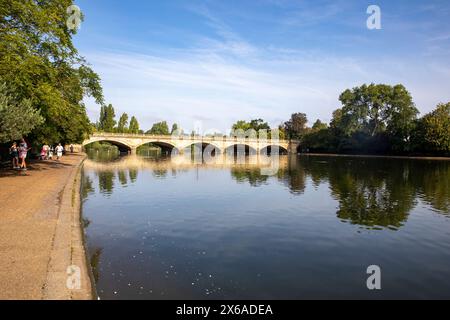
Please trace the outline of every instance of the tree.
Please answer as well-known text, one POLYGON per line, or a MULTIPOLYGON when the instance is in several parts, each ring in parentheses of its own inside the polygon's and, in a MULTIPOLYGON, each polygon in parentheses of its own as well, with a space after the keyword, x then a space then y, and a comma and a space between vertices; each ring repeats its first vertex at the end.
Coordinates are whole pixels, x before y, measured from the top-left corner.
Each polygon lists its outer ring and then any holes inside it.
POLYGON ((244 120, 237 121, 232 127, 233 132, 235 132, 239 130, 243 130, 241 131, 248 134, 249 130, 254 130, 254 131, 259 138, 260 129, 261 130, 266 130, 269 136, 270 134, 270 127, 268 123, 261 119, 256 119, 249 122, 248 122, 244 120))
POLYGON ((147 134, 160 135, 168 135, 170 134, 168 125, 166 121, 162 121, 162 122, 155 123, 149 131, 147 131, 147 134))
POLYGON ((5 143, 10 141, 17 140, 28 134, 37 126, 45 122, 39 111, 33 108, 30 100, 26 100, 18 101, 11 96, 8 92, 5 84, 0 84, 0 143, 5 143))
POLYGON ((318 119, 314 124, 313 123, 312 130, 313 132, 317 132, 328 128, 328 126, 327 124, 322 122, 322 121, 318 119))
POLYGON ((174 123, 172 126, 172 129, 170 134, 173 135, 174 133, 178 133, 178 128, 179 130, 178 124, 174 123))
POLYGON ((400 85, 392 86, 381 84, 372 84, 368 86, 365 85, 344 91, 339 98, 343 106, 342 111, 342 115, 339 122, 338 127, 346 137, 351 137, 355 134, 359 135, 369 143, 373 143, 370 138, 385 134, 389 140, 393 149, 399 151, 408 151, 410 138, 413 129, 413 125, 418 113, 411 96, 404 86, 400 85))
POLYGON ((139 123, 138 122, 136 118, 137 117, 132 116, 129 127, 128 132, 133 134, 137 134, 140 133, 139 123))
POLYGON ((120 133, 126 133, 128 124, 128 115, 127 113, 123 113, 120 118, 117 127, 117 132, 120 133))
POLYGON ((288 138, 291 139, 302 139, 303 135, 304 137, 308 131, 307 125, 308 121, 306 114, 302 113, 296 113, 292 114, 291 119, 284 124, 286 133, 288 138))
POLYGON ((103 106, 101 107, 99 123, 99 130, 110 133, 114 132, 115 127, 116 123, 115 118, 115 114, 114 107, 110 104, 107 106, 103 106))
POLYGON ((82 99, 87 96, 93 96, 98 104, 103 104, 103 96, 99 78, 78 53, 72 42, 72 37, 77 31, 68 29, 66 24, 68 7, 73 4, 73 0, 39 1, 7 0, 2 2, 0 9, 0 83, 7 83, 15 88, 14 95, 18 101, 29 101, 34 108, 40 111, 40 115, 45 119, 45 126, 35 126, 29 136, 32 140, 53 143, 60 141, 80 142, 92 130, 82 99))
POLYGON ((439 104, 434 111, 426 115, 418 121, 418 128, 415 137, 416 143, 419 147, 421 151, 430 152, 445 155, 450 155, 450 102, 446 104, 439 104))
POLYGON ((330 125, 331 135, 334 141, 336 152, 358 152, 381 153, 389 151, 403 152, 410 149, 409 141, 413 127, 411 125, 416 117, 417 111, 407 90, 401 85, 392 86, 380 84, 380 85, 371 84, 346 90, 339 96, 343 107, 335 111, 330 125))

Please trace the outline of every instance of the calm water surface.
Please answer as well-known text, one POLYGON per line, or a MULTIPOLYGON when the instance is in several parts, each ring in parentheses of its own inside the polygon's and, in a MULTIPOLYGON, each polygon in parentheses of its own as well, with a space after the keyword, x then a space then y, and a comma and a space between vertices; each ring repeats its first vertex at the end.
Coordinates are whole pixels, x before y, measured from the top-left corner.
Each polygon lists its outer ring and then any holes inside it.
POLYGON ((185 159, 157 160, 137 156, 114 159, 110 157, 94 157, 85 163, 83 181, 83 212, 90 255, 99 296, 103 299, 284 299, 319 298, 450 298, 450 162, 440 161, 299 156, 283 156, 280 161, 280 168, 275 176, 261 176, 261 164, 233 164, 233 159, 211 164, 196 165, 185 159), (374 292, 366 289, 367 269, 371 265, 379 265, 382 271, 382 290, 374 292))

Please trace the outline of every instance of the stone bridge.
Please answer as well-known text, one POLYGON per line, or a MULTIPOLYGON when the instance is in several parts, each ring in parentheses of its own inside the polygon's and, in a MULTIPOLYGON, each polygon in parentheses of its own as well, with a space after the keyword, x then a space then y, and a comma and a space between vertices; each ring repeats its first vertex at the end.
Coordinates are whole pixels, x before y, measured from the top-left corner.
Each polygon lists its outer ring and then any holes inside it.
POLYGON ((238 146, 245 146, 246 150, 257 154, 274 147, 278 147, 280 152, 297 153, 299 145, 298 141, 259 139, 250 138, 230 137, 179 136, 165 136, 138 134, 102 133, 94 133, 91 137, 83 142, 83 147, 95 142, 108 142, 117 146, 123 152, 128 152, 134 155, 138 147, 148 144, 153 144, 165 149, 175 149, 181 153, 186 149, 194 145, 196 146, 209 147, 217 153, 223 153, 238 146))

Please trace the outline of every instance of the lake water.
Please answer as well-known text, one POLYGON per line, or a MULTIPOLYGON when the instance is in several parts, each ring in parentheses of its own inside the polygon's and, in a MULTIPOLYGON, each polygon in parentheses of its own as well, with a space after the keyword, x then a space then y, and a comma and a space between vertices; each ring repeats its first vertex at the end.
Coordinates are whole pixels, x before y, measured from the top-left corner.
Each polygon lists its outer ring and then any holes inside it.
POLYGON ((450 161, 441 161, 302 156, 281 156, 275 176, 263 176, 260 169, 266 165, 249 159, 247 164, 235 163, 235 159, 223 159, 212 164, 196 164, 187 159, 153 159, 135 156, 117 158, 93 157, 85 163, 83 177, 83 209, 89 253, 99 296, 103 299, 248 299, 361 298, 366 299, 389 298, 450 298, 450 161), (367 268, 374 264, 381 268, 381 290, 370 291, 367 287, 367 268))

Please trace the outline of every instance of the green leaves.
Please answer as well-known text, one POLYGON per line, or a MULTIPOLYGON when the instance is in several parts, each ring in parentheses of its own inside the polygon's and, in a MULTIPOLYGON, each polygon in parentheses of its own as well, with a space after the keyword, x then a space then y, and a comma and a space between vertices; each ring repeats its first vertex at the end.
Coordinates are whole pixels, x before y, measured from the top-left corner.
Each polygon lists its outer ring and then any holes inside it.
POLYGON ((443 155, 450 155, 450 102, 446 104, 439 104, 436 109, 419 120, 417 132, 415 138, 415 140, 419 147, 426 152, 431 152, 443 155))
POLYGON ((162 121, 162 122, 155 123, 149 131, 147 131, 147 134, 160 135, 170 135, 169 128, 169 127, 166 121, 162 121))
POLYGON ((40 112, 32 107, 30 100, 17 100, 9 93, 5 84, 0 84, 0 143, 5 143, 13 140, 17 140, 28 134, 37 126, 41 125, 44 121, 40 114, 40 112))
POLYGON ((107 106, 103 106, 101 107, 100 116, 98 127, 99 130, 106 132, 115 132, 115 127, 116 123, 115 118, 115 112, 114 108, 111 103, 107 106))
POLYGON ((130 121, 129 129, 129 133, 136 134, 138 134, 140 131, 139 124, 136 118, 137 117, 132 116, 132 117, 130 121))
POLYGON ((33 107, 40 111, 40 115, 45 118, 45 126, 36 126, 30 134, 32 140, 49 143, 64 142, 80 142, 92 129, 83 104, 83 97, 90 96, 94 98, 98 104, 103 104, 103 95, 99 77, 87 64, 83 57, 79 55, 72 42, 73 31, 68 29, 66 24, 67 16, 66 8, 73 4, 73 0, 32 1, 28 0, 7 0, 0 5, 0 75, 1 81, 14 88, 14 95, 21 101, 29 100, 33 107))
POLYGON ((127 133, 128 131, 128 127, 127 129, 128 123, 128 115, 127 113, 123 113, 120 118, 118 123, 117 130, 118 133, 127 133))
POLYGON ((338 120, 334 119, 334 125, 347 139, 357 135, 366 135, 369 144, 371 139, 384 135, 388 137, 393 151, 407 151, 411 150, 410 139, 414 126, 414 122, 418 113, 411 96, 404 86, 400 85, 392 86, 381 84, 372 84, 368 86, 364 85, 345 91, 340 95, 340 100, 343 106, 338 120))
POLYGON ((302 113, 294 113, 289 121, 285 122, 284 126, 288 137, 291 139, 301 139, 308 133, 309 129, 307 126, 308 120, 306 114, 302 113))

